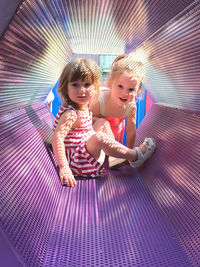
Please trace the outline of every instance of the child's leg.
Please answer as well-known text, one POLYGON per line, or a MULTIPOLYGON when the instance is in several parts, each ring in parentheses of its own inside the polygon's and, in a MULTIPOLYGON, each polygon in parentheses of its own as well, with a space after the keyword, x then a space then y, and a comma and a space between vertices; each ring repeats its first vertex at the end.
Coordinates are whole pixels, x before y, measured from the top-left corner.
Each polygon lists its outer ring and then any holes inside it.
MULTIPOLYGON (((96 159, 98 160, 101 150, 103 150, 104 151, 106 155, 118 158, 122 158, 126 159, 130 161, 135 161, 138 159, 138 155, 136 149, 130 149, 121 144, 111 137, 101 132, 99 132, 95 134, 86 142, 86 148, 89 153, 96 159)), ((140 148, 143 154, 146 151, 145 144, 142 144, 140 148)))
POLYGON ((96 132, 102 132, 108 135, 113 138, 115 138, 111 129, 110 124, 106 119, 102 118, 96 118, 95 122, 93 123, 93 127, 96 132))

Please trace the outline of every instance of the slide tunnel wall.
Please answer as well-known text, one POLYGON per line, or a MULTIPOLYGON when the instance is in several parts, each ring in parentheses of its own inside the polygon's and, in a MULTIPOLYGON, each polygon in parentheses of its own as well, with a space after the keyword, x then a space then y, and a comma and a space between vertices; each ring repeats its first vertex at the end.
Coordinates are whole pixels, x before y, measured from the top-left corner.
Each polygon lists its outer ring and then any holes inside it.
MULTIPOLYGON (((1 182, 0 186, 1 196, 0 213, 1 217, 0 226, 12 246, 19 261, 26 262, 28 266, 56 266, 56 260, 49 265, 52 254, 51 247, 62 240, 65 250, 65 239, 55 239, 66 229, 61 227, 60 216, 66 217, 64 213, 60 213, 63 202, 67 207, 66 197, 74 197, 66 190, 62 191, 59 181, 50 177, 58 177, 55 160, 49 147, 52 131, 52 120, 44 101, 58 79, 63 67, 73 54, 85 54, 116 55, 122 53, 133 53, 134 57, 144 62, 146 73, 144 85, 155 104, 149 111, 137 133, 136 145, 143 141, 147 134, 156 137, 158 147, 151 165, 147 165, 136 173, 142 177, 141 187, 144 183, 151 195, 148 201, 153 198, 153 203, 158 205, 160 209, 159 214, 163 214, 174 232, 173 240, 178 239, 180 243, 179 252, 183 248, 193 266, 199 266, 199 209, 199 183, 200 147, 198 135, 200 129, 200 1, 167 1, 105 0, 83 1, 64 0, 12 1, 0 1, 0 77, 0 137, 1 157, 0 166, 1 182)), ((121 194, 123 186, 120 179, 115 179, 111 178, 109 188, 118 182, 121 187, 114 187, 113 192, 121 194)), ((96 199, 95 181, 87 181, 92 194, 96 199)), ((177 253, 177 261, 186 258, 177 253)), ((156 261, 162 255, 161 251, 155 257, 156 261)), ((87 188, 83 186, 82 192, 87 193, 87 188)), ((129 175, 129 169, 125 169, 125 175, 129 175)), ((72 195, 78 199, 80 194, 72 195)), ((127 185, 133 180, 127 180, 127 185)), ((59 264, 62 260, 57 258, 59 264)), ((170 258, 166 261, 174 260, 170 258)))

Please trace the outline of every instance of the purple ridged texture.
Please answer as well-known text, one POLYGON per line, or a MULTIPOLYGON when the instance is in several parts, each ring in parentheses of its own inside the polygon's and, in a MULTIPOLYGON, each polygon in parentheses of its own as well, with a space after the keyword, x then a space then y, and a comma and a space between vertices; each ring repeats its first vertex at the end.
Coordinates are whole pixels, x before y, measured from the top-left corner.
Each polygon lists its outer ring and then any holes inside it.
MULTIPOLYGON (((152 0, 148 1, 126 0, 93 0, 95 1, 87 0, 82 1, 66 0, 52 1, 54 0, 28 1, 24 0, 18 9, 2 38, 0 44, 0 113, 6 113, 44 100, 50 90, 58 79, 62 69, 73 53, 84 54, 118 54, 131 51, 141 44, 148 38, 195 1, 189 0, 174 1, 172 0, 156 1, 152 0)), ((191 51, 197 47, 199 41, 194 42, 194 32, 198 27, 197 23, 198 17, 195 12, 194 16, 191 14, 182 24, 187 29, 182 29, 171 36, 171 29, 163 40, 163 45, 161 45, 159 40, 152 44, 154 51, 157 50, 157 45, 164 46, 165 55, 158 58, 159 62, 166 64, 166 57, 172 59, 173 53, 177 54, 176 48, 170 48, 170 57, 168 52, 169 44, 166 42, 177 40, 177 34, 179 39, 178 46, 182 53, 186 55, 185 42, 188 43, 189 50, 191 51), (179 35, 182 36, 180 40, 179 35)), ((152 93, 153 97, 160 101, 159 94, 152 93)), ((198 73, 195 63, 193 64, 195 69, 194 80, 198 73)), ((159 72, 156 70, 156 76, 153 80, 157 79, 159 72)), ((190 53, 189 58, 195 58, 190 53)), ((148 90, 153 91, 152 86, 148 90)), ((16 8, 13 3, 11 7, 16 8)), ((172 64, 177 65, 179 61, 172 64)), ((159 64, 155 65, 160 68, 159 64)))
POLYGON ((123 168, 116 172, 112 171, 106 173, 105 177, 93 179, 78 179, 78 186, 74 189, 62 187, 59 180, 54 159, 48 144, 51 137, 52 119, 47 109, 43 104, 39 104, 1 118, 1 163, 0 168, 2 180, 1 185, 1 205, 0 210, 1 226, 12 244, 15 253, 22 258, 26 266, 129 266, 191 266, 190 261, 178 241, 176 235, 154 199, 143 183, 138 172, 129 167, 123 168))
POLYGON ((72 55, 72 50, 69 44, 68 38, 65 33, 64 28, 66 25, 61 24, 54 14, 54 4, 48 5, 49 1, 23 1, 13 18, 0 42, 0 114, 5 114, 24 107, 29 106, 44 100, 59 78, 62 70, 72 55))
POLYGON ((73 190, 66 188, 62 193, 62 198, 60 204, 60 209, 54 224, 47 254, 45 259, 44 266, 191 266, 190 262, 178 242, 175 235, 167 223, 162 213, 141 180, 138 174, 128 167, 120 171, 107 173, 105 177, 92 180, 78 180, 78 186, 73 190))
POLYGON ((51 232, 51 224, 60 200, 61 187, 55 165, 49 145, 52 131, 52 118, 47 108, 42 103, 32 107, 28 107, 17 112, 1 117, 0 122, 1 133, 0 134, 0 146, 1 150, 0 171, 1 179, 0 190, 1 194, 0 209, 0 222, 3 229, 17 254, 21 256, 29 266, 39 266, 44 256, 44 251, 49 237, 48 232, 51 232))
POLYGON ((13 16, 23 0, 14 0, 16 1, 10 0, 1 0, 0 3, 0 39, 1 37, 11 21, 13 16))
POLYGON ((22 262, 13 251, 12 248, 12 243, 11 245, 8 239, 5 235, 0 228, 0 266, 2 267, 6 266, 9 267, 13 266, 14 267, 20 267, 22 266, 22 262))
POLYGON ((144 63, 146 71, 145 80, 145 85, 154 102, 183 109, 199 112, 200 108, 200 39, 200 1, 196 1, 170 21, 155 33, 139 47, 134 52, 138 60, 142 60, 144 63))
POLYGON ((109 2, 105 0, 86 0, 82 1, 78 0, 61 0, 57 1, 51 0, 47 1, 43 0, 39 1, 21 1, 17 0, 15 1, 1 0, 1 7, 4 8, 0 18, 0 32, 4 32, 6 24, 4 23, 5 18, 11 17, 12 13, 21 2, 23 2, 15 17, 11 24, 15 24, 17 16, 26 15, 30 15, 29 20, 33 28, 36 21, 37 17, 41 17, 42 22, 45 18, 49 23, 45 26, 52 26, 55 22, 57 27, 60 23, 62 28, 65 32, 69 39, 72 49, 76 53, 81 53, 86 48, 92 48, 95 46, 99 49, 96 39, 100 40, 102 45, 102 39, 106 39, 110 47, 103 53, 107 53, 112 46, 114 50, 118 49, 116 45, 120 45, 119 39, 125 43, 125 47, 133 49, 142 43, 170 20, 195 1, 193 0, 187 0, 177 1, 169 0, 157 1, 151 0, 147 1, 127 0, 110 0, 109 2), (82 51, 75 51, 77 44, 85 41, 79 46, 82 51), (6 3, 9 4, 9 9, 6 8, 6 3), (50 22, 50 18, 55 21, 50 22), (40 16, 37 16, 37 11, 40 16))
MULTIPOLYGON (((84 1, 54 0, 29 1, 25 0, 19 8, 1 39, 0 46, 0 168, 1 179, 0 190, 0 226, 15 255, 11 256, 13 261, 17 259, 25 266, 152 266, 200 266, 200 216, 199 168, 200 164, 199 143, 200 121, 199 110, 200 97, 199 90, 200 64, 199 51, 200 1, 132 1, 126 0, 110 1, 88 0, 84 1), (58 78, 63 67, 73 53, 114 54, 133 51, 136 47, 135 55, 145 63, 146 72, 145 86, 156 103, 178 107, 174 108, 154 105, 137 132, 138 141, 142 142, 145 136, 154 136, 158 146, 155 155, 137 172, 126 166, 117 171, 110 171, 102 178, 87 180, 78 179, 78 185, 75 189, 65 188, 60 184, 55 161, 50 146, 52 130, 52 118, 45 104, 34 104, 44 100, 58 78)), ((6 29, 0 16, 0 26, 1 32, 6 29)), ((0 264, 7 267, 8 263, 6 260, 0 264)))
POLYGON ((137 142, 138 144, 144 140, 145 136, 151 136, 155 137, 157 144, 157 148, 156 152, 151 159, 147 161, 139 171, 145 183, 149 189, 152 195, 162 211, 167 221, 174 231, 180 243, 188 255, 194 266, 200 266, 200 144, 199 140, 200 126, 200 113, 193 113, 158 105, 154 105, 143 121, 137 132, 138 139, 137 142))

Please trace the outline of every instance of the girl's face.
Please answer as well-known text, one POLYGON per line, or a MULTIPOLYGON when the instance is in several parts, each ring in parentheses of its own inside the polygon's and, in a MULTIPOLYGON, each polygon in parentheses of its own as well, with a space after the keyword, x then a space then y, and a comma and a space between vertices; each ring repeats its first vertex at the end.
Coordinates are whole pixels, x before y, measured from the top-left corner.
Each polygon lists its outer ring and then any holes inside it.
POLYGON ((138 86, 138 80, 129 75, 124 73, 122 74, 121 74, 117 77, 111 81, 110 86, 111 92, 111 96, 114 101, 120 106, 125 105, 129 103, 134 99, 137 94, 138 86))
POLYGON ((89 104, 95 91, 94 86, 91 81, 91 80, 84 80, 79 79, 79 80, 71 82, 68 83, 68 95, 71 100, 72 101, 77 104, 80 108, 85 106, 89 104))

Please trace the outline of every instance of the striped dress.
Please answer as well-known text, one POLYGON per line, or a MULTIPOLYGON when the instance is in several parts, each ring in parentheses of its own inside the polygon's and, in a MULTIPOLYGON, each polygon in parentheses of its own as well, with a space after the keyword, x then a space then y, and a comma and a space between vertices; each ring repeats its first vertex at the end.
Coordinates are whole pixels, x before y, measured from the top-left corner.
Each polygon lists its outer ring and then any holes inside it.
POLYGON ((81 120, 81 127, 77 128, 70 129, 70 130, 65 138, 64 143, 65 145, 66 155, 70 169, 71 169, 74 176, 82 176, 93 177, 98 176, 102 174, 103 170, 102 164, 90 155, 87 151, 85 147, 85 143, 95 132, 92 126, 92 113, 88 116, 87 116, 75 109, 70 105, 66 107, 62 105, 59 110, 56 116, 54 124, 54 129, 56 128, 59 119, 63 112, 70 110, 75 110, 78 116, 81 120))

